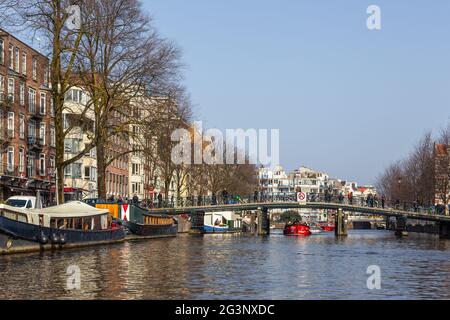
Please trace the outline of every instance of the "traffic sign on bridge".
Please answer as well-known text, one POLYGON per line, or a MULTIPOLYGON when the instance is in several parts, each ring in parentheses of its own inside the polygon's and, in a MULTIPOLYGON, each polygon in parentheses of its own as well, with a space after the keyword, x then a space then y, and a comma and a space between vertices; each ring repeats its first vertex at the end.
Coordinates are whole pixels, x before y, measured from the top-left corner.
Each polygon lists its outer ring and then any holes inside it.
POLYGON ((297 195, 297 202, 299 202, 301 204, 306 204, 307 197, 306 193, 302 192, 298 192, 297 195))

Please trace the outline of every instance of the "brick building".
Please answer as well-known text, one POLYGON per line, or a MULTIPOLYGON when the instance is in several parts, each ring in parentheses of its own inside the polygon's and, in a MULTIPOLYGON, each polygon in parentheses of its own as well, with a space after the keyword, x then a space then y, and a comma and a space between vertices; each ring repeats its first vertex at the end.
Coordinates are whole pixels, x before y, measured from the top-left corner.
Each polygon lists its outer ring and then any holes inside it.
POLYGON ((46 57, 5 31, 0 28, 0 152, 0 199, 5 199, 12 195, 35 195, 38 189, 46 200, 50 200, 54 197, 50 190, 54 184, 55 152, 55 131, 53 121, 53 112, 49 78, 49 61, 46 57))

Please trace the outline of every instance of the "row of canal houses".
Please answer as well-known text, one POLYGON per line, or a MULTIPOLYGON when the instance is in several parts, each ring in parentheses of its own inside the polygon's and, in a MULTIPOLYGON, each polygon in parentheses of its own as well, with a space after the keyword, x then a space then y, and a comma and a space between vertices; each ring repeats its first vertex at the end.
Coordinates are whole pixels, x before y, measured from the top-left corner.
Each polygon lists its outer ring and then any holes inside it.
MULTIPOLYGON (((55 180, 55 136, 54 113, 49 76, 49 59, 44 55, 5 30, 0 29, 0 138, 1 150, 0 157, 0 201, 14 195, 35 195, 39 190, 46 204, 54 203, 55 180)), ((146 162, 141 154, 135 153, 119 157, 107 169, 106 181, 107 197, 120 198, 138 196, 140 200, 157 197, 162 188, 163 183, 154 172, 151 179, 147 173, 146 162)), ((97 180, 97 163, 95 147, 79 160, 65 168, 65 200, 79 200, 98 197, 97 180)), ((70 158, 79 153, 89 141, 86 125, 92 119, 87 112, 83 127, 74 126, 65 140, 65 157, 70 158)), ((72 116, 84 108, 89 98, 83 88, 74 86, 66 93, 64 116, 64 125, 68 127, 72 116)), ((110 153, 120 153, 134 143, 128 139, 116 139, 111 145, 110 153)), ((129 128, 134 131, 140 128, 129 128)))
POLYGON ((343 194, 345 196, 352 192, 355 197, 363 196, 367 197, 371 193, 376 195, 376 189, 372 186, 359 186, 357 182, 354 182, 331 178, 327 173, 313 170, 303 166, 291 172, 286 172, 281 165, 273 168, 260 168, 258 174, 258 179, 260 192, 263 196, 270 197, 282 196, 288 194, 292 194, 299 190, 309 194, 324 195, 327 190, 336 195, 343 194))

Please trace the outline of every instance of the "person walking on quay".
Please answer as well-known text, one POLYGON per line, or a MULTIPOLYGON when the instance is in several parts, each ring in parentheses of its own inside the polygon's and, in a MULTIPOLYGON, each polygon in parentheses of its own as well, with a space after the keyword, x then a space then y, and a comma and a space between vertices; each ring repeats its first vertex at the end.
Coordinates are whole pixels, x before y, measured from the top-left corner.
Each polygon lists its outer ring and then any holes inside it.
POLYGON ((198 206, 202 206, 203 204, 203 199, 201 194, 199 194, 197 200, 197 204, 198 206))
POLYGON ((213 193, 211 199, 211 203, 213 206, 217 205, 217 198, 215 193, 213 193))
POLYGON ((123 200, 121 195, 119 195, 118 198, 117 202, 120 206, 123 202, 123 200))
POLYGON ((163 197, 161 192, 159 193, 157 199, 158 197, 158 208, 162 208, 163 197))
POLYGON ((339 203, 343 203, 344 197, 343 193, 341 191, 338 197, 339 203))
POLYGON ((386 200, 384 193, 381 198, 381 203, 383 210, 385 208, 385 204, 386 200))
POLYGON ((374 201, 373 199, 374 203, 374 206, 377 207, 378 207, 379 203, 379 199, 377 194, 374 195, 374 201))
POLYGON ((258 190, 255 190, 254 195, 254 203, 258 203, 258 197, 259 195, 258 190))
POLYGON ((222 196, 223 204, 228 204, 228 193, 226 189, 226 187, 222 192, 222 196))

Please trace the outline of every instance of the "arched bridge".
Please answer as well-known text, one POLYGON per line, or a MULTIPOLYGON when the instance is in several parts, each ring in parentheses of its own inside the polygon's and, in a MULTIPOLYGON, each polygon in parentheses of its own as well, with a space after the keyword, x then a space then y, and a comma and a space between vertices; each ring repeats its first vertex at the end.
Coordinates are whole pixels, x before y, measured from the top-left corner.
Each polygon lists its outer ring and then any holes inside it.
MULTIPOLYGON (((397 221, 402 221, 403 228, 406 228, 406 220, 410 219, 435 222, 440 224, 440 237, 450 239, 450 216, 441 215, 430 213, 428 210, 419 208, 409 211, 396 208, 379 207, 372 205, 357 205, 351 204, 347 201, 325 202, 316 202, 312 201, 304 203, 293 201, 269 201, 267 202, 255 202, 228 204, 219 204, 215 205, 207 204, 195 206, 176 207, 151 209, 150 213, 175 215, 182 214, 199 214, 209 212, 236 211, 257 211, 262 215, 257 218, 268 228, 269 224, 268 219, 270 210, 279 209, 314 209, 335 210, 337 214, 335 215, 336 223, 336 235, 346 234, 345 225, 345 216, 344 212, 348 212, 397 218, 397 221)), ((354 203, 363 203, 354 201, 354 203)))

